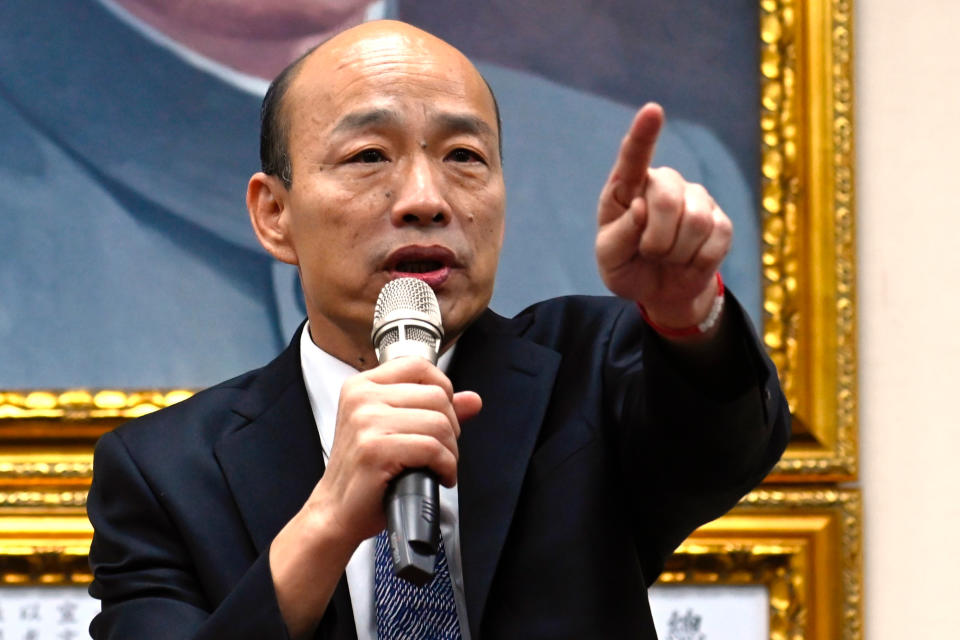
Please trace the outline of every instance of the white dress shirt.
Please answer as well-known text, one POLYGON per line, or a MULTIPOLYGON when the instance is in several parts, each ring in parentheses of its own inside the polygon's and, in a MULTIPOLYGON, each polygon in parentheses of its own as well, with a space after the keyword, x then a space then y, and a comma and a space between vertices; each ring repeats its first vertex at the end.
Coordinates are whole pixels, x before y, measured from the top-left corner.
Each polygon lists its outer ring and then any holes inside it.
MULTIPOLYGON (((329 454, 333 446, 340 389, 347 378, 358 373, 356 369, 325 352, 314 344, 310 337, 308 322, 302 332, 300 350, 302 371, 313 415, 319 431, 325 464, 329 463, 329 454)), ((346 574, 356 627, 358 640, 377 640, 376 607, 374 596, 375 536, 362 542, 352 556, 346 568, 346 574)), ((458 495, 456 487, 448 488, 440 486, 440 524, 451 581, 453 586, 462 639, 470 640, 467 622, 458 522, 458 495)), ((446 373, 454 351, 453 346, 439 358, 438 367, 446 373)))

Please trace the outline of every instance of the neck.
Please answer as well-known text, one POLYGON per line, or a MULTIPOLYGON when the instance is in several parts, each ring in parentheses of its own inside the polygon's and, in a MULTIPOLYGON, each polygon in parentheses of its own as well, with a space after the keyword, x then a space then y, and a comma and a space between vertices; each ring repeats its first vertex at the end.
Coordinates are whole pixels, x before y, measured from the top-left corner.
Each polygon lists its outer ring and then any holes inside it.
POLYGON ((320 349, 341 361, 360 371, 368 370, 378 365, 378 362, 369 335, 364 336, 365 340, 357 336, 350 338, 344 333, 336 329, 332 330, 325 325, 330 324, 322 320, 316 322, 311 318, 309 324, 310 340, 320 349))

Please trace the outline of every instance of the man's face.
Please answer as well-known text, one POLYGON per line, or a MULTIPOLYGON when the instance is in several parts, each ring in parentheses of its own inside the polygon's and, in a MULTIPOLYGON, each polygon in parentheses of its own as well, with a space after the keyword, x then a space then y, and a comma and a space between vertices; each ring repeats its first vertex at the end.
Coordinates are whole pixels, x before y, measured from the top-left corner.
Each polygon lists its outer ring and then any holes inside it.
POLYGON ((289 89, 284 106, 289 123, 288 144, 292 167, 292 183, 286 194, 288 236, 300 270, 314 340, 324 349, 357 366, 370 366, 369 334, 375 300, 384 283, 401 275, 421 278, 437 292, 447 338, 455 338, 483 311, 491 297, 504 226, 505 193, 498 149, 498 134, 493 99, 478 73, 462 55, 441 41, 406 26, 363 26, 351 31, 373 31, 366 37, 339 36, 307 59, 289 89))

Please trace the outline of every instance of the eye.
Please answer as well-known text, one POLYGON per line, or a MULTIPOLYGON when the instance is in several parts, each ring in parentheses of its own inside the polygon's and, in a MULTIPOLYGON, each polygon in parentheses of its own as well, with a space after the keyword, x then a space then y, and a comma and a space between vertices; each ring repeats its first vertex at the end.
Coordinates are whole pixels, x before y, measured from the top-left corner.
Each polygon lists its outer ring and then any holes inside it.
POLYGON ((348 159, 347 162, 356 163, 373 163, 386 162, 387 158, 379 149, 368 148, 364 149, 348 159))
POLYGON ((459 163, 480 162, 484 162, 483 158, 476 152, 466 148, 456 148, 448 154, 448 160, 459 163))

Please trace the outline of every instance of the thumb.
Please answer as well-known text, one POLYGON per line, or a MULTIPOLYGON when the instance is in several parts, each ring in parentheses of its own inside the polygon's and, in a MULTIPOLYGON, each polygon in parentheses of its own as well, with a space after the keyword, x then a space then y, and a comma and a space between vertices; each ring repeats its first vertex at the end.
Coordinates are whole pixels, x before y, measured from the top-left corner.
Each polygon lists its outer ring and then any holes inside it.
POLYGON ((472 391, 462 391, 454 394, 452 402, 454 410, 458 420, 461 424, 465 421, 477 415, 480 411, 482 407, 482 401, 479 395, 472 391))

